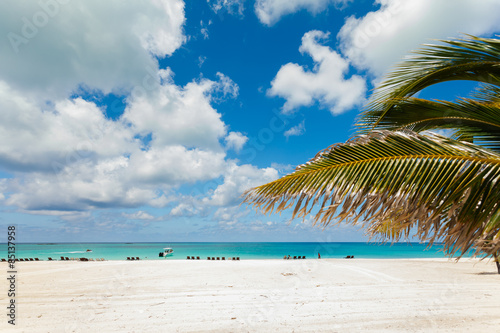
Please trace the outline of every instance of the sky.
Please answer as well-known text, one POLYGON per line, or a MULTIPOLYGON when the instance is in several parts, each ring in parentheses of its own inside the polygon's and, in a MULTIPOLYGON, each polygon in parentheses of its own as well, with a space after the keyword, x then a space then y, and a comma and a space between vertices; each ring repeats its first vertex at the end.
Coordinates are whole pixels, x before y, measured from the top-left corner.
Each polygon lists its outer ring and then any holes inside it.
MULTIPOLYGON (((395 63, 424 43, 437 43, 436 39, 458 38, 466 34, 488 37, 500 33, 500 0, 155 0, 147 1, 51 0, 29 1, 5 0, 0 2, 0 221, 0 241, 6 241, 7 226, 17 226, 17 242, 86 242, 367 241, 363 229, 344 224, 330 227, 313 226, 310 218, 290 221, 291 213, 264 215, 240 203, 243 191, 282 177, 330 145, 348 140, 354 133, 353 123, 375 86, 395 63)), ((471 84, 452 83, 423 91, 420 97, 450 99, 467 95, 471 84)))

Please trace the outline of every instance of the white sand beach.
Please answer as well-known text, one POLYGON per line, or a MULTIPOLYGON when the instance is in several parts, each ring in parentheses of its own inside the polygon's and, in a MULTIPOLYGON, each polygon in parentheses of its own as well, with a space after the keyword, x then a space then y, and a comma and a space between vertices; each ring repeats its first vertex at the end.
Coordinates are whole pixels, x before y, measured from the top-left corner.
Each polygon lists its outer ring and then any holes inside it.
MULTIPOLYGON (((500 325, 500 277, 493 262, 470 260, 455 261, 415 259, 410 260, 308 259, 304 260, 282 260, 200 261, 172 260, 168 261, 40 262, 17 263, 16 327, 8 326, 5 314, 0 326, 1 332, 241 332, 498 332, 500 325)), ((1 301, 6 312, 8 286, 5 277, 1 284, 1 301)), ((0 266, 7 273, 7 265, 3 262, 0 266)))

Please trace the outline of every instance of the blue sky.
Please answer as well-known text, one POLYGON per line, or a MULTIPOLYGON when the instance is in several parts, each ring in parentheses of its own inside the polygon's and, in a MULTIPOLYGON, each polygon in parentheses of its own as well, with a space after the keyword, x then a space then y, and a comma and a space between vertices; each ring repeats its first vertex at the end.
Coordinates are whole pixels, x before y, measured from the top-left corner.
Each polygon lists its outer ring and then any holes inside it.
MULTIPOLYGON (((357 0, 205 0, 109 1, 48 0, 24 2, 10 0, 0 2, 0 190, 0 225, 5 231, 8 225, 18 225, 18 242, 151 241, 366 241, 363 230, 345 224, 324 229, 312 226, 310 219, 290 221, 290 214, 264 216, 240 204, 240 196, 246 189, 277 179, 333 143, 346 141, 353 133, 353 123, 375 83, 408 52, 435 39, 456 38, 465 33, 490 37, 500 32, 500 2, 496 0, 357 0)), ((423 91, 421 97, 449 99, 468 94, 471 84, 454 83, 423 91)))

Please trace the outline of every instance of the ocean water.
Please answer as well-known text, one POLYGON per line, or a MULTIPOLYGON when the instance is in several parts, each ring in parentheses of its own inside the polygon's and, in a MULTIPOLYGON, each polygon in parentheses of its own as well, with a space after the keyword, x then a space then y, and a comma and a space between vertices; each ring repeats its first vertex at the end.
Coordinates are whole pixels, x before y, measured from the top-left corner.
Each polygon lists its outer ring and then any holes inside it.
MULTIPOLYGON (((393 244, 352 242, 333 242, 327 243, 305 242, 250 242, 246 243, 238 242, 234 243, 224 242, 219 243, 209 242, 178 243, 173 242, 171 243, 60 243, 16 244, 16 258, 38 258, 45 261, 49 257, 59 260, 61 256, 72 258, 103 258, 107 260, 124 260, 128 257, 139 257, 143 260, 185 260, 187 256, 198 256, 205 261, 209 257, 238 257, 242 260, 247 259, 281 259, 285 256, 306 256, 306 258, 317 258, 319 253, 322 258, 343 258, 347 256, 358 258, 446 258, 441 244, 435 244, 427 249, 427 244, 415 243, 397 243, 393 244), (170 247, 174 249, 174 255, 164 258, 157 256, 165 247, 170 247), (92 252, 87 252, 88 248, 92 252)), ((7 244, 0 242, 0 258, 7 258, 7 244)))

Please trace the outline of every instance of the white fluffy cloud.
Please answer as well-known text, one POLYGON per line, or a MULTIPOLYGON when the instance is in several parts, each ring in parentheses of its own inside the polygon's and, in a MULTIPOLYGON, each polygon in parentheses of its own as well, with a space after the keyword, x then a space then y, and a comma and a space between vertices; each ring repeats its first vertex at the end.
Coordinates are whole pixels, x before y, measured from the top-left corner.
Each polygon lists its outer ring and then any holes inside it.
MULTIPOLYGON (((3 181, 8 194, 5 199, 5 203, 27 210, 78 210, 108 207, 137 207, 143 205, 164 206, 172 200, 165 197, 164 192, 186 183, 210 180, 224 175, 230 163, 219 140, 226 137, 226 125, 221 121, 219 113, 210 105, 212 93, 219 94, 219 86, 226 86, 228 77, 222 83, 208 80, 194 81, 182 87, 173 84, 170 71, 159 71, 158 76, 162 79, 143 94, 131 94, 125 113, 118 121, 104 117, 104 111, 91 102, 79 98, 55 100, 51 105, 41 106, 11 88, 4 82, 0 82, 0 106, 4 112, 0 113, 0 138, 4 143, 0 148, 0 163, 17 177, 3 181), (150 134, 150 142, 138 139, 150 134)), ((230 135, 229 139, 236 149, 244 137, 230 135)))
POLYGON ((268 91, 268 96, 277 96, 287 99, 282 110, 287 114, 302 106, 309 106, 318 101, 321 106, 329 109, 332 114, 339 114, 363 103, 366 89, 366 84, 363 78, 357 75, 346 78, 349 68, 349 62, 336 52, 319 43, 328 39, 329 34, 316 30, 305 33, 299 51, 311 56, 315 64, 313 71, 308 71, 298 64, 290 63, 283 65, 272 82, 271 87, 268 91))
POLYGON ((404 56, 424 43, 431 43, 435 41, 428 39, 445 39, 458 36, 463 33, 478 35, 489 34, 500 30, 500 2, 496 0, 464 0, 446 1, 424 0, 375 0, 381 6, 377 11, 371 12, 361 18, 352 17, 348 18, 338 35, 343 53, 358 68, 367 69, 377 76, 383 74, 390 66, 399 61, 404 56))
POLYGON ((43 100, 66 97, 79 87, 101 90, 105 93, 120 91, 139 85, 150 70, 156 71, 158 65, 155 56, 162 57, 170 55, 183 44, 186 38, 183 31, 184 18, 184 2, 180 0, 159 0, 151 1, 141 0, 129 2, 125 5, 120 0, 107 0, 69 1, 55 0, 22 2, 13 0, 0 2, 0 65, 0 77, 12 87, 43 100))
POLYGON ((226 143, 226 149, 232 149, 238 152, 240 151, 248 140, 248 137, 239 132, 230 132, 225 139, 226 143))
POLYGON ((144 136, 152 133, 152 145, 164 146, 165 144, 205 148, 216 150, 220 147, 219 141, 226 133, 226 127, 219 113, 211 107, 212 92, 218 93, 222 88, 225 94, 228 88, 230 79, 221 74, 222 81, 216 82, 204 79, 199 82, 190 82, 183 88, 172 83, 170 70, 161 70, 160 75, 162 82, 154 85, 155 80, 152 80, 152 90, 139 94, 132 94, 128 99, 128 104, 123 116, 124 121, 130 122, 137 133, 144 136))
POLYGON ((182 184, 208 180, 219 177, 224 172, 226 164, 224 152, 217 153, 209 150, 196 149, 188 149, 183 146, 166 146, 162 148, 152 148, 147 151, 142 151, 132 155, 129 160, 131 173, 127 177, 135 182, 143 184, 163 184, 173 186, 182 184))
POLYGON ((3 143, 0 147, 0 164, 10 170, 24 171, 37 170, 53 171, 61 165, 70 164, 77 160, 105 158, 128 153, 139 147, 129 128, 118 122, 113 122, 106 119, 102 111, 93 103, 79 99, 66 99, 55 101, 53 106, 41 107, 29 99, 24 97, 22 92, 14 90, 4 82, 0 81, 0 135, 0 139, 3 143))
POLYGON ((342 5, 351 1, 349 0, 257 0, 255 4, 255 12, 261 22, 266 25, 271 26, 281 19, 281 17, 304 9, 314 14, 318 13, 326 8, 330 4, 342 5))
POLYGON ((251 165, 241 165, 231 164, 225 173, 224 182, 216 188, 211 197, 203 201, 206 203, 217 206, 228 206, 238 204, 241 202, 241 196, 243 192, 251 188, 274 180, 278 178, 278 173, 276 169, 272 168, 268 168, 260 169, 251 165))
POLYGON ((289 138, 291 136, 299 136, 305 133, 305 121, 302 121, 301 123, 297 125, 292 127, 283 133, 283 135, 287 138, 289 138))

